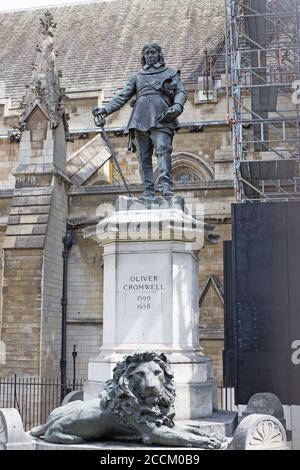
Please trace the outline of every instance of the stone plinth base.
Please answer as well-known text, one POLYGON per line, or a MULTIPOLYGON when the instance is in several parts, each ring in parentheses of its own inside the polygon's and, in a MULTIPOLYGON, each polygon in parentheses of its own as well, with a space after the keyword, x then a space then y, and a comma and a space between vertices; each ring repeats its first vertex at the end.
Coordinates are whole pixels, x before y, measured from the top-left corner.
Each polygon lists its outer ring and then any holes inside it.
POLYGON ((12 408, 2 408, 0 411, 0 450, 35 450, 35 443, 33 437, 25 433, 21 417, 19 413, 16 409, 12 408))
POLYGON ((101 221, 93 232, 84 231, 85 236, 95 238, 103 247, 104 268, 103 341, 99 355, 89 360, 88 381, 85 388, 84 400, 96 398, 105 386, 105 382, 112 378, 116 363, 123 360, 124 355, 140 351, 155 351, 166 355, 173 371, 176 390, 175 410, 177 419, 197 419, 209 417, 217 406, 217 390, 213 378, 211 359, 201 353, 199 342, 199 265, 198 250, 202 248, 207 227, 204 223, 195 219, 184 210, 184 202, 182 198, 136 198, 119 197, 116 212, 101 221))

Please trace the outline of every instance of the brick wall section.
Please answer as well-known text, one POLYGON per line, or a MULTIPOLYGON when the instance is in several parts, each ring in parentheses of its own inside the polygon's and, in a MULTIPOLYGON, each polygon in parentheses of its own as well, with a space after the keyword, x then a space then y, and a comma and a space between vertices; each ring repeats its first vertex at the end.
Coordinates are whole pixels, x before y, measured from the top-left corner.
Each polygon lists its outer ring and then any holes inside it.
POLYGON ((4 257, 4 253, 2 249, 4 239, 5 235, 5 230, 3 230, 3 227, 0 227, 0 341, 1 339, 1 334, 2 314, 2 310, 3 304, 2 306, 3 298, 3 291, 2 293, 3 287, 3 275, 4 257))
POLYGON ((223 362, 222 355, 224 347, 224 307, 213 286, 211 285, 200 308, 200 345, 202 346, 204 354, 209 356, 213 355, 214 376, 219 384, 222 380, 222 364, 223 362))
POLYGON ((33 375, 37 377, 39 370, 41 311, 42 277, 43 261, 42 250, 5 250, 4 258, 3 291, 3 306, 1 332, 1 339, 6 343, 7 361, 6 365, 2 365, 0 371, 1 376, 7 376, 15 373, 25 376, 33 375))
POLYGON ((2 249, 5 237, 5 227, 3 226, 1 227, 0 228, 0 251, 2 254, 2 249))
MULTIPOLYGON (((3 220, 7 219, 9 215, 10 211, 10 208, 12 200, 11 196, 6 196, 4 197, 0 197, 0 221, 3 217, 3 220)), ((5 225, 6 223, 8 221, 5 221, 5 225)), ((1 226, 3 224, 1 223, 0 223, 1 226)), ((1 245, 0 245, 1 248, 3 246, 1 245)))
POLYGON ((202 339, 201 344, 204 353, 210 357, 213 361, 214 376, 220 386, 223 379, 223 366, 222 357, 224 346, 223 340, 215 339, 208 339, 206 340, 202 339))
MULTIPOLYGON (((4 253, 3 249, 2 249, 5 237, 5 229, 6 229, 4 225, 0 226, 0 340, 1 338, 1 329, 2 319, 3 299, 3 275, 4 257, 4 253)), ((0 218, 2 214, 0 209, 0 218)), ((0 208, 1 206, 1 200, 0 198, 0 208)))
POLYGON ((83 219, 95 219, 97 215, 102 215, 102 203, 105 207, 110 206, 114 206, 116 199, 118 195, 114 194, 94 194, 89 195, 75 196, 71 195, 69 198, 69 220, 83 219))
POLYGON ((68 266, 68 320, 75 321, 102 320, 103 302, 102 296, 103 284, 103 269, 102 265, 103 261, 102 256, 103 249, 94 241, 90 239, 83 239, 80 229, 75 230, 76 244, 71 248, 68 266))
POLYGON ((83 239, 80 229, 75 231, 76 243, 72 248, 70 254, 68 268, 68 313, 67 336, 68 340, 67 347, 67 370, 68 378, 72 380, 73 368, 73 360, 72 355, 73 345, 75 344, 78 352, 77 361, 77 378, 87 378, 87 371, 88 361, 91 356, 96 355, 102 342, 103 295, 103 286, 102 249, 95 241, 88 239, 83 239))
POLYGON ((4 260, 2 330, 2 340, 6 342, 7 348, 7 365, 0 370, 4 376, 14 373, 25 375, 52 377, 58 377, 59 368, 61 333, 61 316, 62 274, 63 270, 62 253, 63 247, 62 238, 65 233, 68 210, 67 193, 65 183, 54 177, 52 189, 29 189, 17 190, 16 195, 13 199, 10 216, 11 222, 8 226, 4 244, 5 249, 4 260), (11 234, 11 228, 20 229, 24 226, 30 228, 27 234, 15 235, 11 234), (36 236, 33 229, 43 227, 43 233, 41 243, 35 244, 36 236), (18 243, 18 238, 26 246, 32 249, 22 249, 18 243), (35 220, 29 218, 46 217, 42 224, 35 220), (10 250, 11 241, 14 237, 14 248, 10 250), (42 193, 51 191, 51 196, 42 193), (20 218, 17 224, 16 217, 20 218))
POLYGON ((69 94, 70 99, 66 103, 66 111, 70 114, 70 120, 69 124, 70 130, 90 129, 94 127, 94 121, 93 116, 91 112, 92 109, 97 106, 97 97, 93 98, 77 99, 72 99, 72 94, 69 94))
POLYGON ((61 348, 61 304, 63 280, 63 264, 62 253, 63 247, 62 238, 66 232, 66 225, 68 209, 67 193, 65 183, 61 180, 54 177, 53 190, 50 213, 44 250, 43 281, 42 318, 41 347, 41 366, 40 370, 41 376, 48 377, 57 377, 59 373, 59 364, 61 348))
POLYGON ((231 240, 231 223, 225 223, 223 224, 216 224, 215 228, 213 233, 220 235, 219 242, 216 244, 210 245, 206 244, 202 250, 201 250, 199 255, 200 261, 200 270, 199 274, 200 288, 201 290, 205 285, 209 274, 215 275, 219 282, 223 285, 223 240, 231 240))
POLYGON ((88 364, 90 357, 97 355, 97 354, 102 343, 102 336, 103 332, 102 323, 89 323, 82 322, 78 323, 68 323, 67 330, 68 328, 67 341, 67 380, 73 380, 73 360, 72 353, 74 343, 76 346, 77 355, 76 362, 76 379, 87 379, 88 364))
POLYGON ((15 178, 12 174, 18 164, 19 148, 19 144, 14 144, 10 143, 9 139, 0 139, 0 189, 7 188, 14 188, 15 184, 15 178))
POLYGON ((44 246, 47 229, 52 193, 52 188, 23 188, 14 190, 6 231, 6 235, 4 243, 4 248, 43 248, 44 246))
POLYGON ((218 180, 228 180, 226 179, 233 180, 233 151, 232 146, 222 146, 221 148, 216 150, 215 153, 214 170, 215 168, 215 179, 218 180))
POLYGON ((217 336, 219 333, 223 333, 224 320, 223 311, 223 304, 215 289, 213 285, 211 284, 200 308, 200 328, 202 329, 201 334, 204 336, 207 330, 212 336, 215 332, 217 336))

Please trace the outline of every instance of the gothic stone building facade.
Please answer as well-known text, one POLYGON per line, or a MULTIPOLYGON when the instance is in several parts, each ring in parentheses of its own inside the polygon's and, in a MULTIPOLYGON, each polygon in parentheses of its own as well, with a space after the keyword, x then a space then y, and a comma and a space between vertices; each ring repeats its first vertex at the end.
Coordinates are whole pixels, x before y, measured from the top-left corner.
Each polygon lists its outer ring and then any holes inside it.
MULTIPOLYGON (((124 190, 118 174, 109 162, 104 163, 107 153, 91 115, 91 108, 104 104, 123 87, 128 76, 138 69, 141 49, 146 42, 155 41, 162 45, 167 65, 179 68, 189 96, 184 112, 180 117, 181 128, 174 138, 173 167, 176 194, 182 196, 188 202, 204 203, 206 221, 215 225, 214 233, 220 236, 218 244, 206 244, 200 252, 199 338, 204 352, 213 358, 216 378, 222 381, 222 355, 224 334, 223 301, 223 241, 231 238, 230 206, 234 198, 230 129, 227 122, 227 103, 225 85, 224 60, 220 54, 224 49, 224 0, 146 0, 117 0, 108 2, 50 8, 57 27, 49 15, 44 16, 45 10, 30 10, 0 14, 1 65, 0 74, 0 339, 6 350, 6 361, 1 361, 0 376, 5 377, 15 373, 24 376, 58 377, 61 347, 61 305, 63 276, 62 239, 68 226, 72 228, 77 242, 69 251, 68 272, 67 337, 67 375, 72 378, 72 350, 75 343, 77 351, 77 377, 86 378, 88 359, 97 352, 101 343, 102 327, 103 268, 102 249, 96 242, 83 236, 83 228, 93 225, 124 190)), ((128 105, 108 118, 107 126, 109 135, 133 195, 140 195, 141 183, 136 156, 127 150, 127 139, 123 134, 131 109, 128 105)))

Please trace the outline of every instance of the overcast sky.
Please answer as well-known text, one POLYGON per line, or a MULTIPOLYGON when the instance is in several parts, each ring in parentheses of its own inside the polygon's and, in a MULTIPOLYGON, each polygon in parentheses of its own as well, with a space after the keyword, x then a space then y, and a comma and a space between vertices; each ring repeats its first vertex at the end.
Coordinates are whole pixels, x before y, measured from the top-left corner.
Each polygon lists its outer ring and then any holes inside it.
MULTIPOLYGON (((23 9, 37 7, 41 7, 59 5, 73 4, 78 3, 90 3, 94 0, 0 0, 0 11, 6 11, 19 9, 23 9)), ((112 0, 100 0, 103 1, 114 1, 112 0)))

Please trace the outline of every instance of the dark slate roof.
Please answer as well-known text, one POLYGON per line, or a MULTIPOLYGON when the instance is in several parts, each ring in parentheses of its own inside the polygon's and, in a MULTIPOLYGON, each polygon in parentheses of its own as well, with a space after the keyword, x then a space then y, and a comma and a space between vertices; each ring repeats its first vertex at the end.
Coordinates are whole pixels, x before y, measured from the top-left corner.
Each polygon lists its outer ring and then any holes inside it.
MULTIPOLYGON (((140 52, 143 45, 150 41, 158 42, 162 45, 167 65, 181 68, 183 81, 192 81, 198 77, 204 48, 211 50, 217 48, 224 36, 224 0, 118 0, 110 2, 100 2, 49 8, 58 24, 54 39, 55 48, 59 51, 58 65, 64 75, 60 84, 68 89, 75 88, 82 90, 94 87, 104 89, 106 99, 115 89, 123 86, 128 76, 140 67, 140 52)), ((29 81, 31 74, 31 68, 36 56, 35 46, 39 43, 39 19, 47 9, 37 9, 0 13, 0 90, 1 95, 4 81, 6 88, 5 95, 11 97, 14 103, 18 103, 25 92, 25 86, 29 81)))

